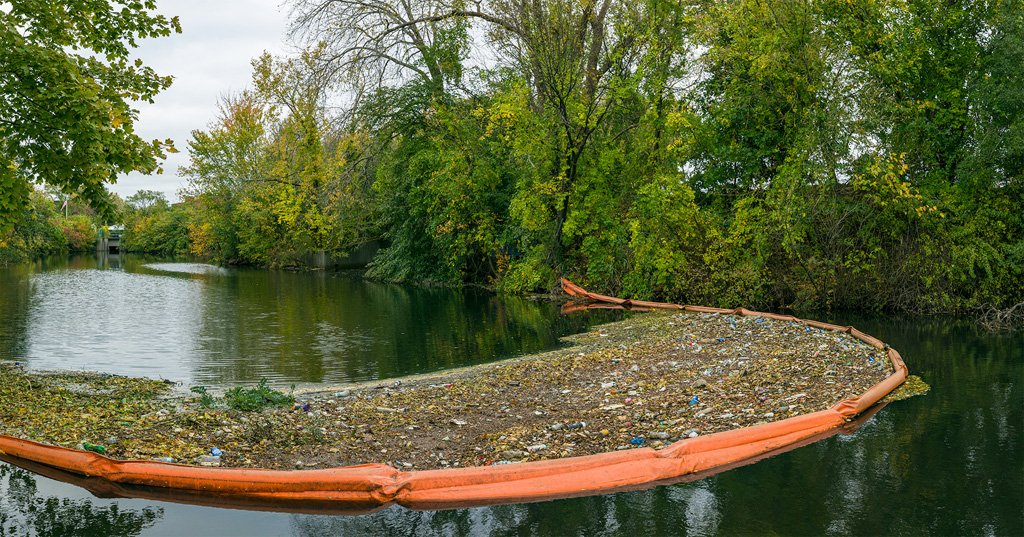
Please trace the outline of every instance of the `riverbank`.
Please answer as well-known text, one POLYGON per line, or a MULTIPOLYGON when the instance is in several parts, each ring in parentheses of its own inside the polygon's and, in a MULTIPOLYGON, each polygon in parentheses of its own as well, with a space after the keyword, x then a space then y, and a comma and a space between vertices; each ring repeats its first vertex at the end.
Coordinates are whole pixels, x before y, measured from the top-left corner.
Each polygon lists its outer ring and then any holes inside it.
POLYGON ((68 447, 90 447, 118 459, 159 459, 237 467, 321 468, 382 461, 404 470, 497 464, 582 455, 640 447, 659 448, 677 440, 777 420, 828 408, 840 400, 858 395, 893 371, 885 353, 847 335, 764 318, 688 313, 648 313, 565 339, 567 346, 554 351, 454 371, 294 394, 295 404, 249 412, 226 407, 221 399, 186 394, 163 381, 83 373, 38 373, 4 365, 0 395, 1 433, 68 447), (213 447, 223 455, 209 459, 213 447))

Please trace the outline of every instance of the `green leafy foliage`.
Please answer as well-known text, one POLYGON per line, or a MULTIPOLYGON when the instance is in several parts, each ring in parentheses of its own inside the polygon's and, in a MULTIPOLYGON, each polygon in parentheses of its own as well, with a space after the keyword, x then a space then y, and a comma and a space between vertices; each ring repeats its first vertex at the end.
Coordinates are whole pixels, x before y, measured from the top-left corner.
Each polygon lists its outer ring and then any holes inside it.
POLYGON ((0 264, 22 261, 32 258, 62 253, 90 251, 95 245, 97 237, 97 228, 93 219, 85 214, 72 214, 68 216, 59 211, 59 204, 48 193, 33 188, 29 194, 28 205, 11 217, 10 226, 6 232, 0 229, 0 264))
POLYGON ((168 256, 178 256, 187 254, 189 249, 188 238, 188 222, 186 208, 179 206, 174 206, 131 214, 125 218, 126 222, 124 233, 121 239, 121 249, 128 252, 147 253, 168 256))
POLYGON ((10 226, 19 211, 28 205, 33 183, 46 183, 68 194, 77 194, 107 217, 113 216, 113 206, 104 184, 114 182, 119 173, 159 171, 158 162, 166 152, 175 150, 170 141, 145 141, 133 131, 138 112, 130 106, 132 101, 152 102, 153 96, 169 86, 172 78, 158 75, 130 54, 139 39, 166 36, 181 30, 177 19, 150 13, 157 7, 154 0, 123 2, 74 0, 57 5, 47 2, 14 2, 0 12, 0 229, 10 226))
POLYGON ((191 164, 182 170, 190 179, 190 185, 183 193, 190 211, 188 234, 192 253, 224 263, 247 263, 272 266, 291 266, 299 264, 303 255, 309 252, 341 253, 364 242, 367 205, 363 202, 368 191, 351 159, 363 142, 360 133, 334 133, 327 120, 325 99, 331 84, 314 69, 324 51, 316 47, 295 59, 280 59, 265 55, 254 61, 253 89, 223 101, 220 118, 206 131, 195 131, 190 142, 191 164))
POLYGON ((428 0, 401 14, 376 4, 308 1, 297 3, 296 29, 316 36, 307 51, 293 58, 261 57, 254 62, 253 89, 225 101, 219 121, 193 134, 184 212, 190 252, 218 261, 276 266, 301 265, 309 252, 339 253, 373 239, 384 245, 366 273, 371 278, 447 285, 484 284, 506 292, 550 291, 562 275, 609 293, 729 306, 959 311, 1024 302, 1023 90, 1019 66, 1024 59, 1024 5, 1018 0, 951 2, 890 0, 669 2, 663 0, 576 2, 562 0, 446 6, 428 0), (495 58, 486 68, 469 66, 470 36, 482 36, 495 58), (339 110, 330 103, 342 85, 356 97, 339 110))
POLYGON ((96 228, 91 219, 84 215, 73 215, 64 220, 60 220, 59 224, 66 241, 68 251, 77 252, 91 251, 95 246, 97 239, 97 233, 96 228))
POLYGON ((207 408, 213 407, 215 403, 215 399, 213 395, 209 393, 207 387, 203 386, 194 386, 190 388, 190 392, 200 395, 200 407, 207 408))

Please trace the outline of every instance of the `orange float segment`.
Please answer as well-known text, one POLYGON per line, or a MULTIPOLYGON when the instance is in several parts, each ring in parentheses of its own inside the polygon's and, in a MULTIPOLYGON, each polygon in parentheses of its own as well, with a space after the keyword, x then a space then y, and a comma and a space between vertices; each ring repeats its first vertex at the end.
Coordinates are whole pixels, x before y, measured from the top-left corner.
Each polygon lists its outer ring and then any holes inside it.
MULTIPOLYGON (((402 472, 384 464, 366 464, 333 469, 285 471, 235 468, 209 468, 148 461, 119 461, 94 453, 41 444, 8 436, 0 436, 0 455, 17 458, 74 475, 87 476, 95 488, 95 477, 111 484, 103 490, 120 490, 118 486, 145 487, 149 490, 166 490, 192 501, 205 495, 214 502, 232 506, 267 505, 280 501, 282 505, 314 505, 328 509, 362 512, 393 503, 421 510, 532 501, 626 490, 664 482, 674 482, 719 468, 732 467, 756 461, 771 453, 808 443, 846 426, 847 421, 866 411, 907 379, 907 369, 899 353, 890 347, 887 352, 895 372, 857 397, 843 400, 829 409, 754 426, 680 440, 661 450, 642 448, 585 456, 492 466, 402 472)), ((755 316, 802 323, 823 329, 846 332, 876 348, 886 348, 883 342, 854 328, 738 308, 733 310, 623 299, 594 294, 563 278, 562 287, 570 296, 622 307, 655 308, 755 316)))

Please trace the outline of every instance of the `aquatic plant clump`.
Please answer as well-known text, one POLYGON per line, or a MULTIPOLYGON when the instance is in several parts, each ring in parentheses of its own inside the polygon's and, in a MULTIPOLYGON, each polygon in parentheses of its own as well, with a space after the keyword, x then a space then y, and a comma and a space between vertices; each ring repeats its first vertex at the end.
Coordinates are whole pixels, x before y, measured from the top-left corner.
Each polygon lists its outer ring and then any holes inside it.
POLYGON ((286 469, 332 467, 381 461, 400 469, 422 469, 514 463, 647 447, 660 448, 680 439, 774 421, 831 407, 836 401, 859 395, 893 371, 886 353, 846 334, 817 329, 795 322, 717 314, 676 313, 639 315, 568 339, 573 345, 551 352, 450 372, 302 394, 292 398, 262 383, 254 388, 234 388, 218 399, 200 389, 195 396, 166 397, 166 384, 124 377, 33 374, 11 366, 2 369, 7 381, 1 405, 17 400, 39 401, 44 412, 19 412, 16 420, 3 419, 0 432, 69 447, 101 444, 107 456, 128 459, 150 459, 211 465, 286 469), (68 428, 44 424, 73 422, 84 407, 103 417, 68 428), (61 386, 85 383, 99 387, 76 391, 61 386))
MULTIPOLYGON (((231 408, 238 410, 251 412, 261 410, 265 408, 290 404, 294 402, 294 396, 269 388, 266 378, 263 378, 256 387, 250 388, 241 386, 235 387, 227 391, 224 396, 225 403, 231 408)), ((202 398, 205 392, 201 392, 201 402, 208 405, 210 401, 202 398)))

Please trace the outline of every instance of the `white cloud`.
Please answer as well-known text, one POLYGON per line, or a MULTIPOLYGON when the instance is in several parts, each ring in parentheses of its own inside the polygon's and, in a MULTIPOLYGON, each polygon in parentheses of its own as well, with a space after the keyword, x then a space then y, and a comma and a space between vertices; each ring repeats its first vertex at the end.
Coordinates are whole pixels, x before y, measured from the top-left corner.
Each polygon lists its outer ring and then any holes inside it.
POLYGON ((172 200, 177 199, 177 191, 185 185, 185 179, 178 175, 178 168, 188 163, 187 142, 192 130, 205 128, 216 118, 218 98, 222 95, 240 91, 248 86, 251 76, 251 60, 265 51, 280 55, 289 50, 285 42, 287 23, 287 7, 282 7, 277 0, 234 0, 217 2, 208 0, 166 0, 159 5, 159 11, 169 16, 180 16, 183 33, 142 42, 136 54, 160 74, 174 76, 173 86, 155 98, 155 104, 140 103, 136 130, 145 140, 171 138, 180 152, 169 155, 163 166, 165 174, 146 176, 135 172, 122 177, 109 189, 125 197, 141 189, 162 191, 172 200))

